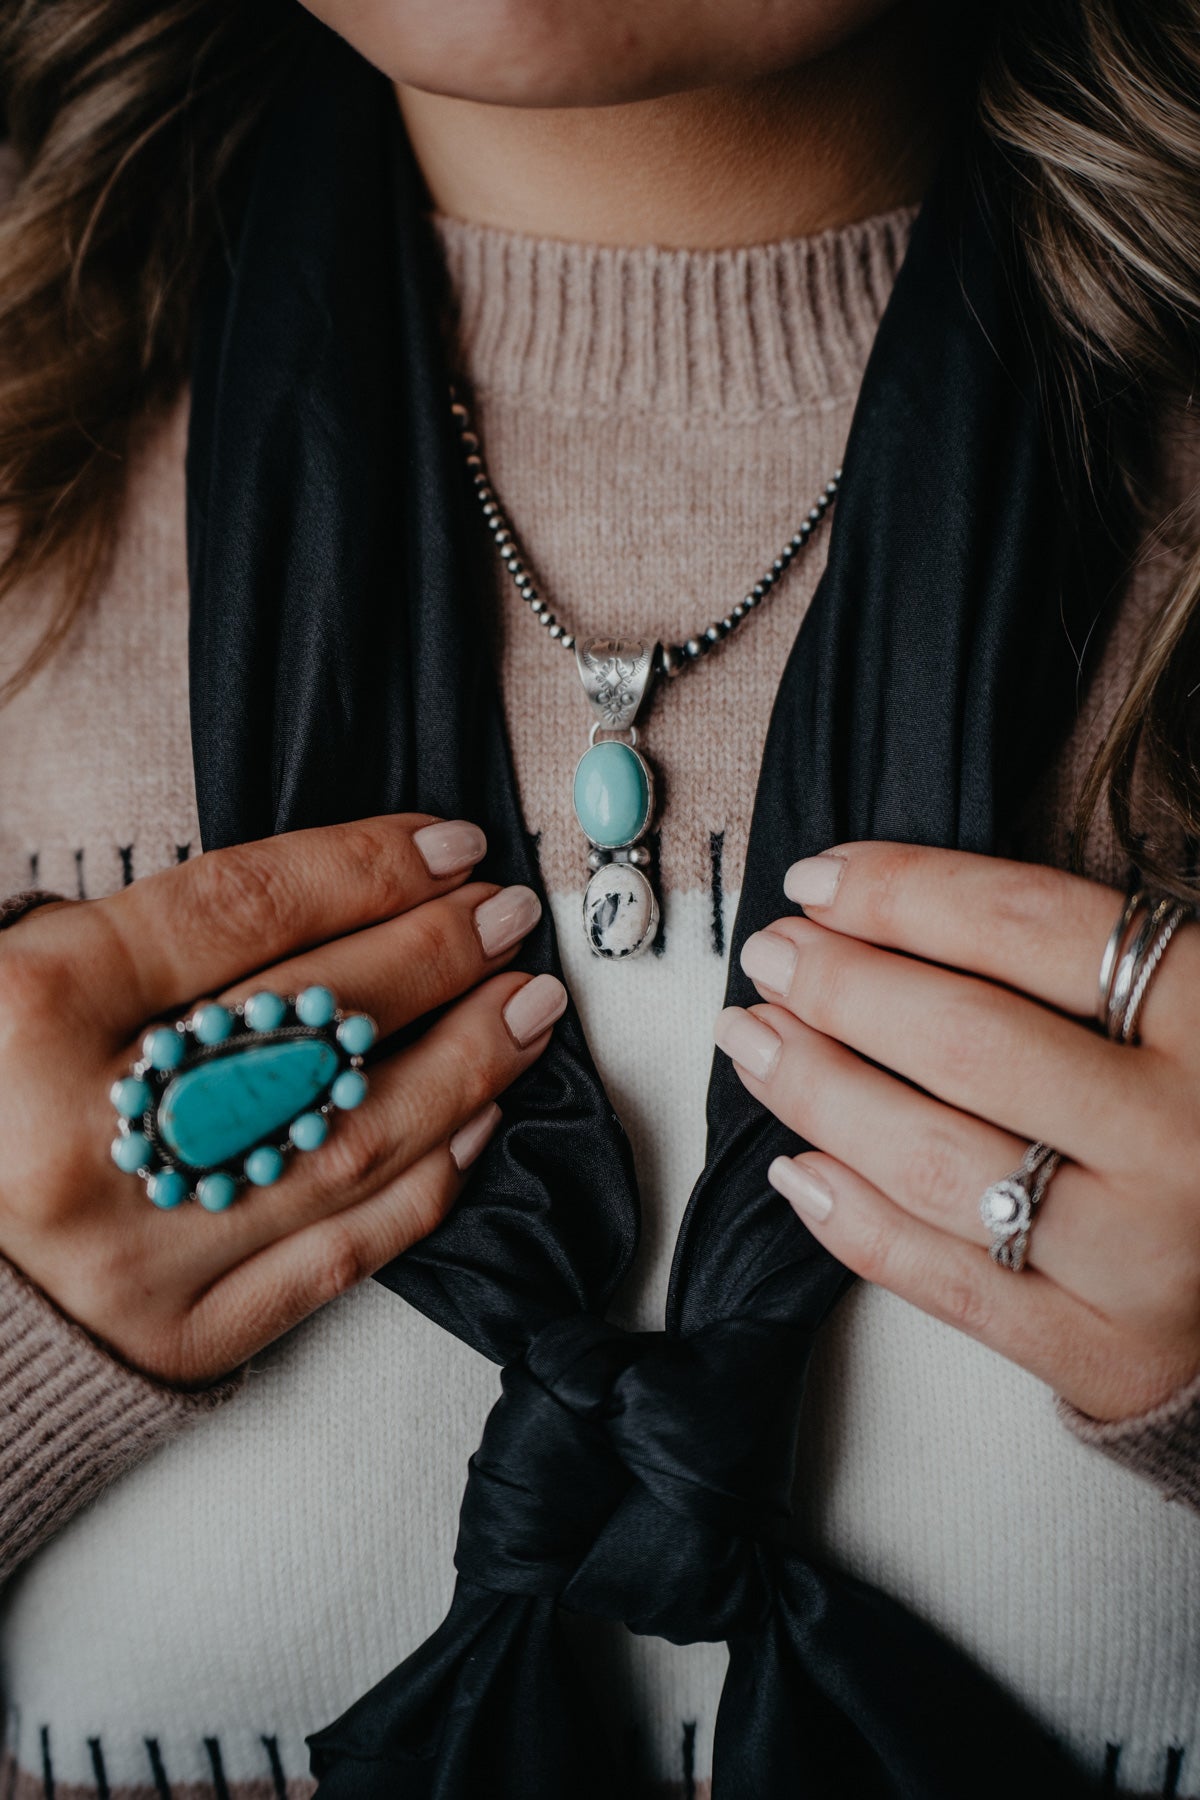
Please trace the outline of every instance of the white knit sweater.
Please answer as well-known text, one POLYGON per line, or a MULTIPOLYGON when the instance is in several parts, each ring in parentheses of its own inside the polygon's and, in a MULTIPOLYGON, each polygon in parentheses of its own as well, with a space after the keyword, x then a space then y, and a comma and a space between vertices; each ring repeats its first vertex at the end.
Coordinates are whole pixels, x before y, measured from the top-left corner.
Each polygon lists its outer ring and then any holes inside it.
MULTIPOLYGON (((124 1474, 25 1564, 2 1598, 0 1662, 17 1793, 41 1793, 47 1751, 57 1783, 95 1788, 99 1754, 111 1789, 199 1783, 189 1794, 306 1792, 304 1735, 326 1724, 428 1635, 446 1610, 464 1469, 498 1390, 498 1371, 370 1281, 257 1357, 241 1394, 124 1474)), ((440 234, 459 304, 454 356, 471 384, 492 472, 554 602, 576 630, 688 635, 745 591, 839 463, 864 360, 908 231, 905 212, 804 242, 725 254, 598 251, 443 224, 440 234)), ((1172 1745, 1188 1749, 1177 1793, 1200 1792, 1200 1520, 1068 1435, 1036 1380, 887 1295, 859 1286, 823 1335, 808 1399, 800 1517, 821 1550, 900 1597, 973 1654, 1098 1771, 1115 1757, 1121 1792, 1160 1792, 1172 1745)), ((589 957, 577 921, 586 864, 568 790, 589 719, 567 658, 547 644, 496 573, 495 648, 526 821, 538 842, 567 976, 601 1073, 631 1136, 642 1190, 645 1236, 617 1315, 636 1327, 660 1324, 671 1245, 704 1150, 704 1096, 761 745, 777 679, 824 557, 819 541, 739 639, 672 689, 650 715, 646 742, 670 782, 662 821, 663 953, 614 967, 589 957)), ((30 884, 95 895, 198 848, 187 722, 181 406, 140 455, 117 562, 105 592, 60 659, 0 718, 0 893, 30 884)), ((609 1686, 637 1777, 702 1793, 725 1654, 721 1646, 676 1647, 577 1620, 579 1647, 609 1686)), ((1071 751, 1047 786, 1029 850, 1061 860, 1067 803, 1090 736, 1119 686, 1142 608, 1166 572, 1139 575, 1071 751)), ((1098 839, 1092 868, 1112 878, 1112 852, 1098 839)))

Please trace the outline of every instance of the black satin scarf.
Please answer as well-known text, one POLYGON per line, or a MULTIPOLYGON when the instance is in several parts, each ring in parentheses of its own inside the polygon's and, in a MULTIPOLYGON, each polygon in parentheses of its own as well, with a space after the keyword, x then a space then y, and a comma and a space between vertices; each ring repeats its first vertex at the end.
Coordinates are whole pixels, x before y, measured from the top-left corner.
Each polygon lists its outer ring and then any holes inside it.
MULTIPOLYGON (((322 1800, 610 1800, 625 1784, 601 1705, 587 1691, 560 1639, 559 1606, 607 1616, 678 1642, 728 1639, 732 1658, 716 1725, 713 1800, 1068 1797, 1089 1789, 1045 1736, 966 1659, 895 1602, 807 1556, 789 1534, 789 1495, 805 1468, 796 1424, 813 1336, 849 1280, 764 1181, 770 1158, 797 1146, 716 1057, 708 1104, 708 1155, 676 1247, 665 1332, 631 1335, 604 1323, 605 1308, 636 1247, 639 1210, 630 1154, 571 1009, 539 1062, 503 1097, 503 1123, 452 1217, 377 1279, 504 1368, 502 1394, 469 1467, 450 1612, 437 1633, 339 1720, 309 1739, 322 1800)), ((521 816, 479 607, 490 582, 450 423, 437 323, 436 263, 419 218, 420 194, 388 84, 322 30, 287 82, 260 136, 231 249, 206 293, 197 334, 188 463, 193 737, 203 841, 207 847, 407 807, 480 820, 489 834, 486 876, 541 885, 521 816)), ((787 665, 768 734, 730 960, 729 1001, 754 998, 737 960, 744 937, 785 910, 781 875, 792 858, 867 836, 996 849, 1071 712, 1076 672, 1069 641, 1084 642, 1094 607, 1035 406, 1022 334, 979 209, 944 180, 921 214, 862 385, 824 577, 787 665)), ((548 910, 520 966, 558 968, 548 910)), ((1014 1495, 1014 1530, 1038 1529, 1026 1496, 1014 1495)))

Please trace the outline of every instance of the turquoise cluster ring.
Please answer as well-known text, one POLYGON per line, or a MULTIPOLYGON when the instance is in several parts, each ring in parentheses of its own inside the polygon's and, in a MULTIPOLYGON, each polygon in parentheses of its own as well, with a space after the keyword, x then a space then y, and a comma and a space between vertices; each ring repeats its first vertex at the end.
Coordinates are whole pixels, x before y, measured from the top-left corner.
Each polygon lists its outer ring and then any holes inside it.
POLYGON ((140 1177, 153 1204, 168 1210, 191 1198, 212 1213, 228 1209, 244 1186, 265 1187, 280 1179, 291 1151, 312 1151, 324 1144, 334 1112, 355 1110, 367 1096, 367 1080, 361 1064, 378 1037, 374 1021, 364 1013, 342 1013, 328 987, 311 985, 292 997, 261 989, 236 1006, 205 1001, 173 1024, 153 1025, 143 1036, 140 1059, 109 1090, 119 1123, 110 1151, 117 1168, 140 1177))

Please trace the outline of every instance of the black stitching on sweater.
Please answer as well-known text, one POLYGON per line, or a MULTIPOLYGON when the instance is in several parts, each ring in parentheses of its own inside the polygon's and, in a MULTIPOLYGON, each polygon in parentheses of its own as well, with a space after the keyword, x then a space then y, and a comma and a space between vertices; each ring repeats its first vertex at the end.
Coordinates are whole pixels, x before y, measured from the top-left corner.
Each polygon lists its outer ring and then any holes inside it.
POLYGON ((218 1739, 214 1738, 204 1738, 203 1743, 209 1759, 212 1772, 216 1800, 230 1800, 230 1796, 218 1739))
POLYGON ((171 1800, 171 1789, 165 1771, 157 1739, 149 1738, 144 1740, 150 1763, 156 1794, 159 1800, 171 1800))
POLYGON ((1105 1761, 1102 1782, 1102 1793, 1106 1795, 1114 1795, 1117 1790, 1116 1786, 1119 1762, 1122 1748, 1121 1744, 1109 1742, 1106 1745, 1105 1761))
POLYGON ((267 1752, 276 1800, 287 1800, 286 1780, 280 1756, 276 1737, 263 1735, 261 1740, 267 1752))
POLYGON ((122 867, 122 879, 124 887, 131 885, 134 879, 133 858, 133 846, 132 844, 127 846, 118 846, 122 867))
POLYGON ((660 907, 660 921, 658 931, 651 947, 653 954, 660 957, 666 950, 666 896, 662 889, 661 881, 658 877, 661 866, 661 831, 657 829, 647 835, 647 844, 651 854, 651 860, 654 873, 653 879, 660 907))
POLYGON ((191 846, 190 842, 181 845, 177 844, 175 847, 176 859, 177 863, 182 863, 187 861, 190 856, 191 846))
POLYGON ((684 1788, 684 1800, 695 1800, 696 1792, 695 1767, 695 1745, 697 1726, 696 1721, 685 1721, 683 1727, 682 1756, 682 1765, 684 1788))
POLYGON ((1170 1746, 1167 1751, 1166 1764, 1162 1794, 1164 1800, 1175 1800, 1178 1793, 1185 1751, 1183 1746, 1170 1746))
POLYGON ((84 877, 84 852, 82 848, 76 850, 74 854, 77 888, 77 897, 82 900, 87 898, 84 877))
POLYGON ((110 1800, 110 1789, 106 1772, 100 1738, 89 1738, 87 1742, 90 1754, 97 1790, 98 1800, 110 1800))
POLYGON ((55 1800, 55 1785, 50 1748, 50 1735, 48 1725, 41 1725, 40 1732, 44 1800, 55 1800))
POLYGON ((724 896, 723 889, 723 848, 725 832, 710 832, 711 890, 712 914, 712 938, 714 953, 718 956, 723 956, 725 948, 724 896))

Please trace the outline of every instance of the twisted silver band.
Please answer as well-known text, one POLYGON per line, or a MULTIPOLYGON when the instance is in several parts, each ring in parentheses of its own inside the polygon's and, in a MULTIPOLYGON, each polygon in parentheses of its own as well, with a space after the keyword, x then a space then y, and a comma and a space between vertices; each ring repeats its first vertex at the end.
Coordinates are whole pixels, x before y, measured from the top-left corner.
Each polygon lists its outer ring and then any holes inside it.
POLYGON ((1034 1219, 1051 1180, 1061 1164, 1061 1154, 1042 1141, 1030 1145, 1020 1166, 1009 1175, 990 1185, 981 1197, 979 1204, 980 1218, 992 1237, 988 1254, 994 1262, 1013 1272, 1020 1272, 1025 1264, 1034 1219))
POLYGON ((1097 1017, 1111 1040, 1125 1044, 1136 1044, 1138 1023, 1152 982, 1167 950, 1181 925, 1193 918, 1195 909, 1171 895, 1140 887, 1130 894, 1109 936, 1101 959, 1097 1017))

